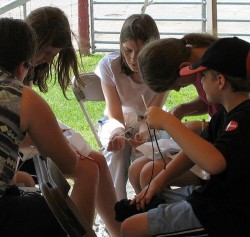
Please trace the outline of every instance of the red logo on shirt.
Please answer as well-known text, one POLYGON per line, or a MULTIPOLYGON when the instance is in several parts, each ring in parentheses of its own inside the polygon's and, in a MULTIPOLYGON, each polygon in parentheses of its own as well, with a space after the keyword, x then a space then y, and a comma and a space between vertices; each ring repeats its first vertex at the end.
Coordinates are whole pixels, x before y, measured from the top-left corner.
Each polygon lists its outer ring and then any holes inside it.
POLYGON ((231 131, 235 130, 238 126, 238 123, 235 121, 230 121, 225 130, 226 131, 231 131))

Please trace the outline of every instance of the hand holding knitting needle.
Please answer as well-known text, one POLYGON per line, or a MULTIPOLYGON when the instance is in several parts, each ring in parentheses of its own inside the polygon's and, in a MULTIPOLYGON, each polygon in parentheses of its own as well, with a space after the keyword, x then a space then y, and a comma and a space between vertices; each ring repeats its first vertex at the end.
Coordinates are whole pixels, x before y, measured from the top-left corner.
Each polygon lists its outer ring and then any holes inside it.
POLYGON ((149 127, 149 128, 161 130, 163 129, 162 124, 162 119, 167 113, 167 112, 160 108, 155 106, 153 106, 149 108, 147 108, 147 106, 145 102, 144 96, 142 94, 142 99, 146 108, 146 111, 144 117, 145 121, 149 127))
POLYGON ((133 129, 132 127, 123 132, 119 131, 121 129, 116 129, 113 133, 113 135, 108 143, 101 148, 102 150, 106 148, 109 151, 113 151, 113 152, 124 149, 125 143, 126 140, 130 140, 125 135, 133 129))
MULTIPOLYGON (((135 134, 134 138, 129 140, 129 144, 134 148, 135 148, 140 145, 144 143, 148 140, 148 132, 146 129, 145 132, 137 133, 135 134)), ((141 95, 145 108, 147 109, 147 106, 143 95, 141 95)))

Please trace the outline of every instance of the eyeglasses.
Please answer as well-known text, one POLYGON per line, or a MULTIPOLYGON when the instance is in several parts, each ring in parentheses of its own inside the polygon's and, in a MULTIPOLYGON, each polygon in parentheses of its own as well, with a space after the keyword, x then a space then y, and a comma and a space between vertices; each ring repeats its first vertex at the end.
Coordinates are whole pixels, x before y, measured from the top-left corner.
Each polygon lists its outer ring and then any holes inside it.
POLYGON ((25 62, 24 65, 24 67, 26 67, 28 71, 31 67, 33 67, 32 63, 30 62, 25 62))

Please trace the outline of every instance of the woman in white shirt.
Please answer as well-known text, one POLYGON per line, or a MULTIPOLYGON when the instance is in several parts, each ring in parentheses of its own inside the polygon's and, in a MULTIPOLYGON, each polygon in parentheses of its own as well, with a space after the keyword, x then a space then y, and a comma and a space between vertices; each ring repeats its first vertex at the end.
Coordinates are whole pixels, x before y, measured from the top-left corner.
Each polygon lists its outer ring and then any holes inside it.
POLYGON ((106 55, 99 63, 95 72, 101 79, 102 88, 105 96, 106 106, 104 114, 106 118, 102 119, 99 133, 101 141, 105 148, 104 152, 115 187, 118 201, 127 197, 126 190, 126 185, 128 177, 128 169, 132 160, 136 158, 133 148, 149 139, 148 128, 144 122, 143 117, 146 107, 144 106, 156 106, 163 107, 167 93, 155 93, 144 83, 140 75, 137 60, 137 55, 146 43, 152 40, 159 39, 159 32, 155 22, 148 14, 135 14, 128 17, 125 21, 122 27, 120 37, 120 50, 106 55), (142 97, 142 95, 145 99, 145 105, 142 97))

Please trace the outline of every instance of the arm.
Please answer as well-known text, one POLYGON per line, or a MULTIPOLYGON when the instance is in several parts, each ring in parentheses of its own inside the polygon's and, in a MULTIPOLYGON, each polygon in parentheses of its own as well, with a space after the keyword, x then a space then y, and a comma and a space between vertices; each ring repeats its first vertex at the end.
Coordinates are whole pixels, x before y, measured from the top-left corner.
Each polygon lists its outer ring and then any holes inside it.
POLYGON ((115 86, 112 86, 102 81, 101 80, 102 89, 105 97, 106 105, 107 106, 109 119, 115 119, 121 123, 121 124, 125 125, 125 123, 123 115, 121 102, 120 100, 115 86))
MULTIPOLYGON (((167 98, 169 94, 169 92, 163 92, 165 93, 160 93, 156 95, 151 104, 147 105, 144 106, 148 107, 155 106, 161 108, 163 107, 167 98)), ((139 134, 143 134, 146 133, 147 135, 148 136, 148 129, 146 124, 145 121, 143 121, 140 126, 139 129, 139 134)), ((148 138, 150 137, 146 137, 148 138)))
POLYGON ((189 170, 194 164, 182 151, 178 153, 178 155, 170 162, 169 162, 165 169, 162 170, 151 182, 151 183, 142 190, 131 203, 139 203, 139 208, 144 210, 146 202, 147 203, 149 203, 153 196, 158 195, 160 195, 165 187, 169 184, 175 179, 189 170))
POLYGON ((147 117, 146 121, 151 128, 160 129, 166 130, 169 134, 178 144, 186 155, 192 162, 196 164, 202 169, 211 174, 217 174, 223 171, 226 167, 226 162, 221 152, 217 150, 215 146, 194 133, 183 124, 174 116, 169 113, 164 111, 157 107, 151 107, 146 111, 145 116, 147 117))
POLYGON ((48 105, 38 94, 28 87, 24 87, 23 94, 21 109, 21 115, 20 126, 22 131, 27 131, 32 140, 34 144, 42 155, 46 157, 50 157, 60 168, 65 174, 71 174, 74 172, 77 158, 75 152, 71 149, 63 135, 59 127, 56 119, 53 113, 48 105))
POLYGON ((166 130, 179 145, 183 150, 177 155, 175 159, 170 162, 166 167, 166 169, 161 171, 152 181, 149 186, 144 188, 140 194, 131 202, 134 203, 139 203, 139 208, 144 209, 145 203, 149 203, 153 196, 161 193, 164 187, 191 168, 195 164, 211 174, 217 174, 223 171, 226 167, 226 162, 221 152, 212 144, 203 139, 194 133, 179 121, 179 119, 169 113, 164 111, 157 107, 151 107, 145 112, 146 121, 151 128, 160 129, 166 130))
POLYGON ((181 120, 183 117, 188 116, 192 116, 204 114, 208 113, 208 105, 204 102, 198 97, 193 100, 187 103, 185 103, 178 105, 171 109, 170 113, 174 115, 181 120))
MULTIPOLYGON (((136 147, 140 145, 149 139, 150 137, 147 125, 145 122, 145 120, 142 120, 140 125, 139 128, 139 132, 136 134, 135 135, 133 140, 132 138, 129 142, 131 146, 135 148, 136 147)), ((169 92, 163 92, 165 93, 161 93, 157 94, 150 105, 145 105, 146 107, 155 106, 162 108, 164 105, 167 98, 169 94, 169 92)), ((152 132, 151 133, 152 135, 152 132)))
POLYGON ((109 151, 114 151, 121 150, 124 148, 125 144, 125 139, 122 139, 122 134, 124 134, 125 130, 125 123, 123 115, 121 102, 115 87, 108 84, 102 81, 102 89, 105 97, 106 105, 107 106, 109 119, 113 119, 119 122, 114 124, 116 124, 113 129, 110 136, 110 141, 107 147, 108 152, 109 151), (120 136, 119 138, 117 137, 120 136))

